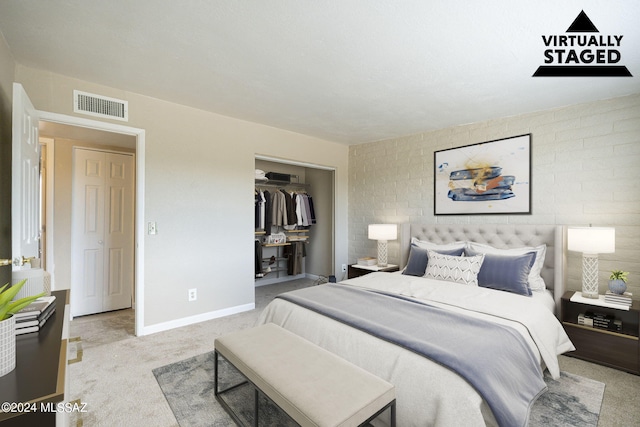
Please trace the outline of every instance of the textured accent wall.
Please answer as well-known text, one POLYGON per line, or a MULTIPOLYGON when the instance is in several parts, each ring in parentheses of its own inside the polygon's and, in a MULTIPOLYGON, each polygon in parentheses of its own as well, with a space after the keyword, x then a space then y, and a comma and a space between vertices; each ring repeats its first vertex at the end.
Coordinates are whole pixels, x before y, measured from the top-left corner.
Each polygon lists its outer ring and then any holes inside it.
MULTIPOLYGON (((600 255, 600 292, 604 293, 609 272, 613 269, 629 270, 629 288, 636 298, 640 297, 640 181, 640 94, 449 128, 387 140, 351 146, 349 156, 349 258, 352 263, 359 257, 376 254, 376 243, 367 239, 366 231, 368 223, 394 223, 413 222, 436 223, 510 223, 611 226, 616 227, 616 254, 600 255), (532 215, 434 216, 433 193, 433 163, 434 151, 508 137, 528 133, 532 133, 532 215)), ((568 289, 580 289, 581 265, 580 254, 568 253, 568 289)), ((389 242, 389 261, 398 263, 398 242, 389 242)))

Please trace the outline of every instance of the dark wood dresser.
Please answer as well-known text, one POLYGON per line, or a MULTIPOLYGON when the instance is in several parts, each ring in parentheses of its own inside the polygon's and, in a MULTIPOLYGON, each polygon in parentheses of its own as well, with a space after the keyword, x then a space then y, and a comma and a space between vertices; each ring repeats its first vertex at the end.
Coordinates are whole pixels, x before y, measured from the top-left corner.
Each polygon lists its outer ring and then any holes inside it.
POLYGON ((16 339, 16 369, 0 378, 0 404, 17 404, 7 411, 0 410, 0 427, 27 426, 62 426, 67 424, 68 414, 63 411, 56 410, 58 403, 66 401, 65 395, 68 391, 67 349, 69 325, 69 290, 52 291, 56 298, 56 310, 38 332, 20 335, 16 339))

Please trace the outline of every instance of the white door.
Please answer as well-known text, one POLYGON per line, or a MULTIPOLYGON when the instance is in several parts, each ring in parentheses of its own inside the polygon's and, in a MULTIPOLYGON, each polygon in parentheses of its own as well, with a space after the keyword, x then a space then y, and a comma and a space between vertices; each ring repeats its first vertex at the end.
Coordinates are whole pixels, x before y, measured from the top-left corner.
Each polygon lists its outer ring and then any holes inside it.
POLYGON ((39 257, 40 212, 39 208, 40 200, 39 183, 40 175, 40 150, 38 134, 38 114, 22 86, 14 82, 13 87, 12 144, 12 256, 14 263, 14 270, 20 267, 23 258, 39 257))
POLYGON ((71 310, 73 316, 78 316, 131 307, 134 278, 134 155, 75 148, 74 154, 72 226, 72 259, 71 310))

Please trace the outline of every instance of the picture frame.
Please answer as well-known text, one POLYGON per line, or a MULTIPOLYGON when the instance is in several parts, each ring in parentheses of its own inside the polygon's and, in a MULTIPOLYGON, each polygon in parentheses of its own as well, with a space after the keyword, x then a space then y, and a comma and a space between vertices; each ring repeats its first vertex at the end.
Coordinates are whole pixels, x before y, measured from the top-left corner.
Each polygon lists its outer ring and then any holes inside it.
POLYGON ((447 149, 434 152, 434 215, 531 214, 531 133, 447 149))

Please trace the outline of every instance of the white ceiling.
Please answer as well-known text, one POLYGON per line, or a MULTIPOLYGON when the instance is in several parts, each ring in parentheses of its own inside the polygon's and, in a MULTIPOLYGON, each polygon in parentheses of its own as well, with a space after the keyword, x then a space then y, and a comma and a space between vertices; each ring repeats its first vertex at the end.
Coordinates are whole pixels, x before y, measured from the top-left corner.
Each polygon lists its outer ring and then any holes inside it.
POLYGON ((359 143, 640 92, 640 2, 636 0, 441 0, 108 0, 1 0, 0 5, 0 28, 17 63, 226 115, 347 144, 359 143), (635 76, 630 78, 534 78, 530 76, 544 60, 542 35, 563 34, 583 8, 602 34, 623 35, 620 60, 635 76))

